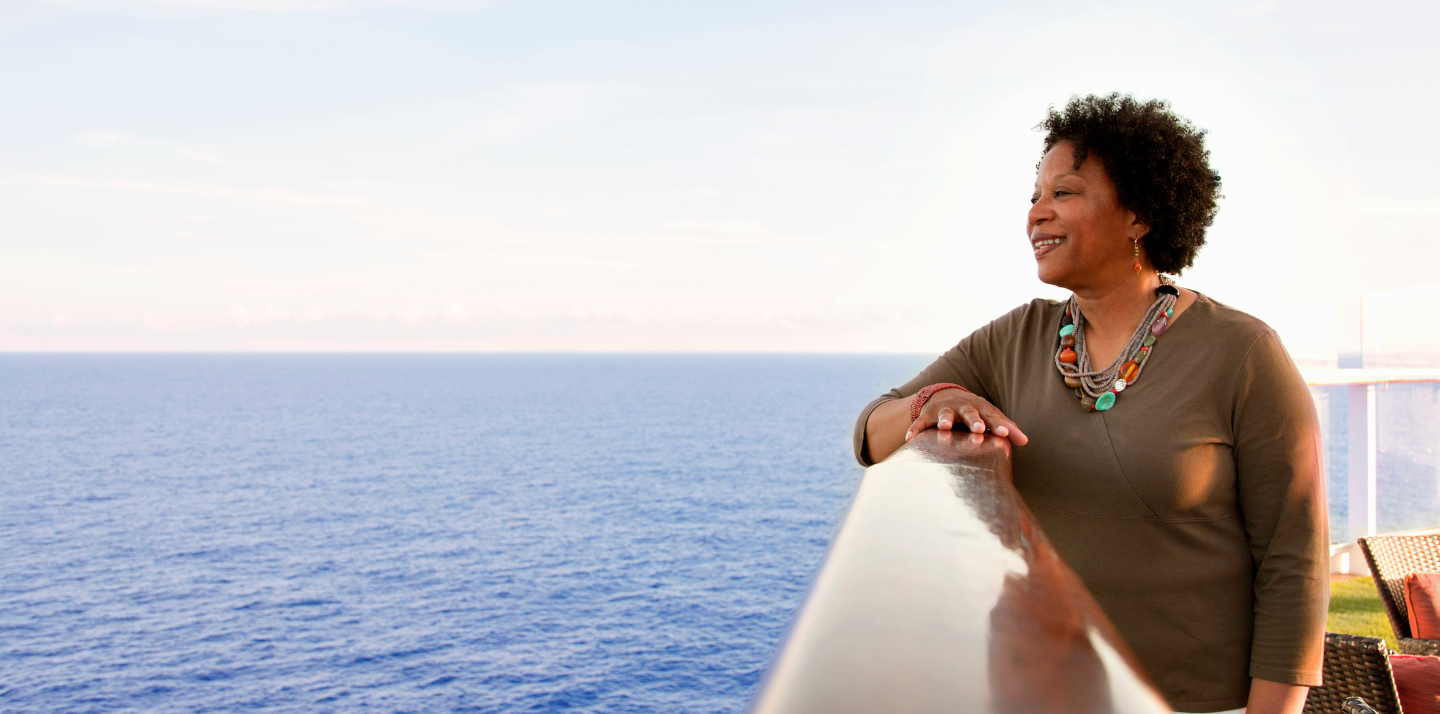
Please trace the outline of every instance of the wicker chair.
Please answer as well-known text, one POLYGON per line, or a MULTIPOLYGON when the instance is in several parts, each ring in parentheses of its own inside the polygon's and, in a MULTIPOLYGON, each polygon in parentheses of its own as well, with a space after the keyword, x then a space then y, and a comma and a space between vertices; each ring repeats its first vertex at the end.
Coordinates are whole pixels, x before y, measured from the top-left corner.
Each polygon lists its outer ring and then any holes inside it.
POLYGON ((1397 639, 1401 653, 1421 655, 1440 655, 1440 640, 1414 638, 1410 629, 1404 588, 1405 576, 1419 572, 1440 572, 1440 535, 1417 535, 1413 536, 1379 536, 1360 538, 1359 542, 1397 639))
POLYGON ((1402 714, 1398 696, 1384 640, 1344 634, 1326 633, 1323 669, 1323 686, 1310 688, 1303 714, 1342 714, 1347 698, 1360 697, 1379 714, 1402 714))

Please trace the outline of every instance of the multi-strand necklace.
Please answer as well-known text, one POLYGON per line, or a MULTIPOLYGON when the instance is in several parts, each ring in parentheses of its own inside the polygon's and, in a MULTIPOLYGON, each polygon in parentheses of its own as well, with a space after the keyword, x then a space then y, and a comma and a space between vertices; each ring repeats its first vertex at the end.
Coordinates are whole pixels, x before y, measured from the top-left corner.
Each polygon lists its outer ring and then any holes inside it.
POLYGON ((1168 279, 1161 275, 1162 285, 1156 290, 1157 298, 1117 358, 1103 370, 1092 370, 1085 344, 1084 317, 1074 296, 1067 302, 1059 333, 1060 343, 1055 359, 1055 365, 1062 375, 1067 386, 1073 387, 1085 411, 1106 411, 1114 406, 1119 393, 1138 380, 1156 341, 1168 328, 1179 292, 1168 279))

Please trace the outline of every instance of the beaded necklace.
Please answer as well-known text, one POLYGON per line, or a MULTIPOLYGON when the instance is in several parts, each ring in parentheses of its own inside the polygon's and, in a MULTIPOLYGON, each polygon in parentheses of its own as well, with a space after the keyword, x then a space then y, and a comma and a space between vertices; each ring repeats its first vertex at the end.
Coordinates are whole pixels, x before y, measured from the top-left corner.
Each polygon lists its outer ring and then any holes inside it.
POLYGON ((1062 375, 1067 386, 1073 388, 1085 411, 1106 411, 1114 406, 1119 393, 1137 381, 1156 341, 1168 328, 1179 293, 1167 277, 1161 276, 1162 285, 1156 290, 1157 298, 1117 358, 1107 368, 1093 371, 1085 345, 1084 317, 1073 294, 1068 302, 1060 331, 1060 345, 1055 356, 1055 365, 1062 375))

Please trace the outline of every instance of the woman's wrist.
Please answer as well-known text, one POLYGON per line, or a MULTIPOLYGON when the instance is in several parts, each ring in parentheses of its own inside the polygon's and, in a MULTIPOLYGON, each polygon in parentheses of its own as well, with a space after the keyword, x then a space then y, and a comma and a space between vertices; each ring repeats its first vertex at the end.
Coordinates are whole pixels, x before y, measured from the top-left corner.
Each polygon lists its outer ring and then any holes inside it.
POLYGON ((945 389, 958 389, 962 391, 968 392, 969 390, 960 385, 952 383, 937 383, 922 388, 912 399, 909 411, 909 416, 912 423, 918 418, 924 406, 935 393, 945 389))

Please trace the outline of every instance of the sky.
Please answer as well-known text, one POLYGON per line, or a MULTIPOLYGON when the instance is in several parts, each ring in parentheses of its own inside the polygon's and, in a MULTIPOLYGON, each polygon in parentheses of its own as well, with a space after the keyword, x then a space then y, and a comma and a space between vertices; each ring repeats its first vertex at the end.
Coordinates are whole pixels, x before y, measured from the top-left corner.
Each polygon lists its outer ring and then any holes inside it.
POLYGON ((5 0, 0 18, 0 351, 549 351, 938 352, 1018 303, 1065 294, 1038 282, 1024 229, 1046 110, 1076 95, 1117 91, 1166 101, 1204 130, 1226 194, 1206 249, 1180 282, 1274 324, 1299 360, 1334 362, 1337 300, 1366 293, 1366 338, 1391 349, 1440 349, 1440 319, 1427 314, 1440 292, 1440 198, 1430 186, 1440 150, 1428 129, 1440 107, 1431 54, 1440 13, 1436 3, 1240 2, 1195 3, 763 2, 487 2, 324 0, 5 0))

